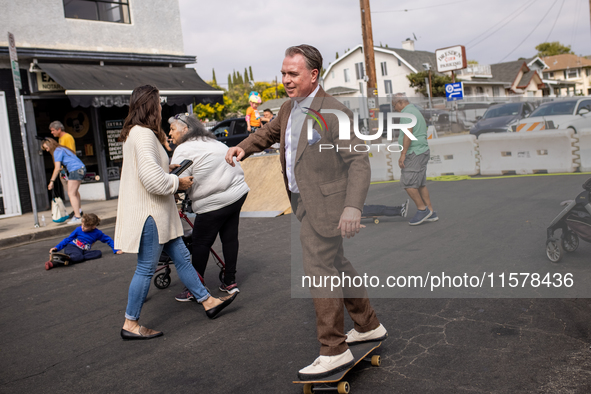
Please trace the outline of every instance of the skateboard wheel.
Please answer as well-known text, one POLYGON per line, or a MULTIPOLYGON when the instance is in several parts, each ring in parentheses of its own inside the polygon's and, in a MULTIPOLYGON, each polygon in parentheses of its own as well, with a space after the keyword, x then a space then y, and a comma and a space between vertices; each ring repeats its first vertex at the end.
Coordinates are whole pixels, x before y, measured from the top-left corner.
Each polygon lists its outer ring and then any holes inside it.
POLYGON ((374 223, 377 224, 379 224, 379 219, 375 218, 377 219, 374 219, 374 223))
POLYGON ((169 275, 165 273, 160 273, 154 277, 154 284, 157 288, 161 289, 165 289, 166 288, 170 285, 171 281, 170 275, 169 275))
POLYGON ((312 383, 306 383, 305 385, 304 383, 303 390, 304 394, 313 394, 314 392, 312 383))
POLYGON ((381 364, 381 356, 379 355, 375 355, 371 357, 371 365, 374 366, 378 366, 378 368, 381 364))
POLYGON ((349 383, 345 381, 341 381, 340 383, 339 381, 337 388, 337 392, 340 394, 348 394, 350 391, 350 387, 349 383))

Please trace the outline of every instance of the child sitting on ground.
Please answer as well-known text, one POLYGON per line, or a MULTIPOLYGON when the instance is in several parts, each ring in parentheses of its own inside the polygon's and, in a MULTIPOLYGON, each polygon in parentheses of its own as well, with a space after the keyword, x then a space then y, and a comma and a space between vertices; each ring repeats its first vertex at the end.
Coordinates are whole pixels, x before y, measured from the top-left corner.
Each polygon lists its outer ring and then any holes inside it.
POLYGON ((50 260, 44 264, 47 271, 56 265, 52 262, 52 253, 64 249, 64 253, 69 256, 69 263, 79 263, 88 260, 97 259, 102 256, 101 250, 91 250, 92 245, 98 240, 109 245, 115 254, 122 254, 123 252, 114 248, 114 243, 113 239, 96 228, 100 223, 100 219, 93 213, 82 215, 82 225, 78 227, 66 238, 55 247, 50 249, 50 260))

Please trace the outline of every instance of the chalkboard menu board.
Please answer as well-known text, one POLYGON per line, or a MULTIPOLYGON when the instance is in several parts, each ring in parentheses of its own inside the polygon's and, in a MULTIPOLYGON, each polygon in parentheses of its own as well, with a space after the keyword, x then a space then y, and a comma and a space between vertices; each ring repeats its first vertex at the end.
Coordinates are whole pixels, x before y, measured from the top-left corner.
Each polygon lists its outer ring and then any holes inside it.
POLYGON ((106 122, 106 131, 108 146, 109 161, 119 161, 123 159, 123 155, 122 150, 123 143, 117 141, 120 135, 123 126, 124 120, 110 120, 106 122))

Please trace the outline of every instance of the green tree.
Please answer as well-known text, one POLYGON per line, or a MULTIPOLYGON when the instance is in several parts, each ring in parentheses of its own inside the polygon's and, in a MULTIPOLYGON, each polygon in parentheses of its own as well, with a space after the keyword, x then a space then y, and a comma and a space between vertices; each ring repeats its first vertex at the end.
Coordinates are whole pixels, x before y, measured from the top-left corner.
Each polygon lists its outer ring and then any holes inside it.
POLYGON ((338 59, 339 57, 338 51, 337 50, 335 59, 338 59))
POLYGON ((249 77, 247 68, 245 68, 244 73, 244 81, 245 85, 249 86, 250 85, 249 81, 249 77))
MULTIPOLYGON (((445 97, 445 84, 452 83, 452 79, 451 76, 440 74, 432 73, 432 77, 431 80, 433 97, 445 97)), ((424 96, 428 96, 427 89, 425 82, 425 78, 429 75, 428 71, 423 71, 421 72, 407 75, 407 79, 408 79, 410 83, 410 87, 415 88, 415 92, 423 94, 424 96)))
POLYGON ((549 56, 553 56, 563 54, 571 54, 575 53, 571 50, 571 46, 566 46, 557 41, 553 42, 547 42, 539 44, 535 48, 538 52, 537 56, 544 57, 549 56))
POLYGON ((217 85, 216 74, 215 76, 215 71, 212 67, 212 79, 214 84, 217 85))
POLYGON ((249 73, 250 81, 254 82, 253 74, 252 72, 252 68, 253 67, 249 66, 249 73))
POLYGON ((470 65, 478 65, 479 63, 478 61, 474 60, 468 60, 467 64, 470 65))
POLYGON ((233 88, 233 84, 231 74, 228 74, 228 90, 231 90, 233 88))

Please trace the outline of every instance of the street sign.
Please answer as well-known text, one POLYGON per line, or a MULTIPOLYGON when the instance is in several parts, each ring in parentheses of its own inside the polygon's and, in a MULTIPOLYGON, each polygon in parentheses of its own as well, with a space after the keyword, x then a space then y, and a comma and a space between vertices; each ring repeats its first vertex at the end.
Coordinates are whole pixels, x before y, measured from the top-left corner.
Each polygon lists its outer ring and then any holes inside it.
POLYGON ((449 101, 462 100, 464 95, 463 86, 462 82, 456 82, 458 83, 445 84, 445 89, 447 101, 449 101))
POLYGON ((22 90, 22 85, 19 67, 14 35, 8 31, 9 50, 13 79, 15 87, 22 90))
POLYGON ((444 72, 462 69, 466 68, 467 64, 466 51, 464 46, 459 45, 457 46, 444 48, 436 50, 435 52, 437 64, 437 72, 444 72))

